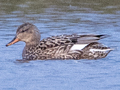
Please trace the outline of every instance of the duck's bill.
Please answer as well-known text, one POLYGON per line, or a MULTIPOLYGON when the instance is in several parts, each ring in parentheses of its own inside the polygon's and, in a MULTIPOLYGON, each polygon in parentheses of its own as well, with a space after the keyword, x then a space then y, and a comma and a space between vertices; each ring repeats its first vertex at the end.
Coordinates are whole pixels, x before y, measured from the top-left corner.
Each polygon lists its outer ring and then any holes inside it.
POLYGON ((20 41, 20 39, 16 37, 12 40, 12 41, 7 44, 6 46, 9 46, 19 41, 20 41))

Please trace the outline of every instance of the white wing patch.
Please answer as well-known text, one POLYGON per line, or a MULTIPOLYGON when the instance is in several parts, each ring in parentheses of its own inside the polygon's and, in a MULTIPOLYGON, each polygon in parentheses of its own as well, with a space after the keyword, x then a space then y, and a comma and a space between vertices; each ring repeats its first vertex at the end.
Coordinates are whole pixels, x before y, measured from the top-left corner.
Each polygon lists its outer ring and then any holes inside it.
POLYGON ((91 52, 95 52, 98 51, 103 52, 107 52, 113 49, 90 49, 91 52))
POLYGON ((76 44, 72 46, 70 50, 81 50, 86 46, 89 44, 76 44))

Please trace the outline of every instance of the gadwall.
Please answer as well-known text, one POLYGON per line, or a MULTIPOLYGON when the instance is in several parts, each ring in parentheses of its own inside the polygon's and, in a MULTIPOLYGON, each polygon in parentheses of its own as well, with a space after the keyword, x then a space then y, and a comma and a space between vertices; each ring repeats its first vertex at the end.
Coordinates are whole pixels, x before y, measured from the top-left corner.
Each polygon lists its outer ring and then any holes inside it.
POLYGON ((108 53, 112 50, 111 48, 107 47, 100 43, 98 43, 98 39, 99 40, 105 37, 105 35, 78 35, 74 34, 70 35, 62 35, 49 37, 40 41, 40 33, 37 27, 34 25, 30 23, 25 23, 18 27, 15 38, 10 42, 5 46, 7 46, 11 45, 19 41, 23 41, 27 44, 26 45, 24 48, 22 55, 23 59, 28 60, 34 60, 38 59, 42 60, 53 59, 87 59, 97 59, 106 57, 108 53))

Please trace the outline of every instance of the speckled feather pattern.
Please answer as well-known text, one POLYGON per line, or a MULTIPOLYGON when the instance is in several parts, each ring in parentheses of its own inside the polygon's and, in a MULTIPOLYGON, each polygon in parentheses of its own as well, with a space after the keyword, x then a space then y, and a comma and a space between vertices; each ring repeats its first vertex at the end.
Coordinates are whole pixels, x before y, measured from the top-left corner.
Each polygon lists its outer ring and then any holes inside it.
POLYGON ((78 35, 74 34, 72 35, 65 35, 55 36, 49 37, 46 39, 41 40, 39 44, 34 46, 31 46, 26 49, 26 52, 25 57, 22 58, 27 59, 31 59, 29 60, 40 59, 42 60, 47 59, 74 59, 78 60, 79 59, 97 59, 106 57, 109 52, 102 52, 98 51, 94 52, 94 53, 90 51, 91 47, 93 49, 105 49, 110 48, 102 45, 103 44, 101 44, 97 42, 95 42, 88 44, 85 48, 81 50, 77 50, 71 51, 70 50, 73 45, 77 43, 77 39, 81 37, 81 35, 78 35))
POLYGON ((110 48, 105 46, 100 43, 96 42, 93 42, 88 45, 83 49, 82 50, 83 54, 81 56, 82 59, 97 59, 106 57, 107 55, 111 50, 107 51, 108 52, 99 51, 91 52, 90 49, 100 49, 101 50, 106 49, 110 49, 110 48))

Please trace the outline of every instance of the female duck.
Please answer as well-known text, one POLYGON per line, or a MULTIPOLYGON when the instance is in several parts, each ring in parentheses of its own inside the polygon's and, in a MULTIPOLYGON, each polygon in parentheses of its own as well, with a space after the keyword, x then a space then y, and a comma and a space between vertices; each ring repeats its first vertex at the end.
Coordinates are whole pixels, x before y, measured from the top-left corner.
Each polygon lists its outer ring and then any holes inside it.
POLYGON ((25 23, 18 27, 15 38, 10 42, 5 46, 7 46, 11 45, 19 41, 23 41, 27 44, 26 45, 24 48, 22 55, 23 59, 28 60, 32 60, 39 59, 43 60, 44 59, 97 59, 106 57, 107 55, 112 49, 103 45, 102 44, 97 42, 99 40, 105 37, 104 35, 75 35, 77 34, 69 35, 62 35, 49 37, 40 41, 40 34, 38 28, 34 25, 30 23, 25 23))

